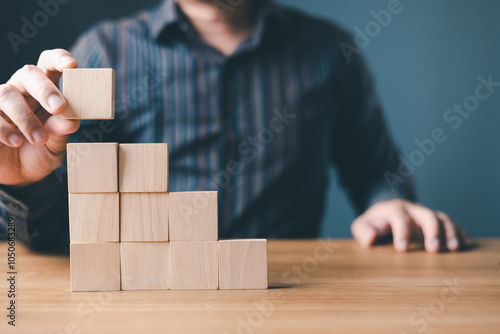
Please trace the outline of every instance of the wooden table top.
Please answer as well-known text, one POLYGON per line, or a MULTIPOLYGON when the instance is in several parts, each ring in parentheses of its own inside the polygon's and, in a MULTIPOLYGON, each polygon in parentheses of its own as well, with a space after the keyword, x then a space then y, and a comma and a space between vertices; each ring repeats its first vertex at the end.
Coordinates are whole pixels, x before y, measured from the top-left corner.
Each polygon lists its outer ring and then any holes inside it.
POLYGON ((379 246, 369 250, 361 249, 353 240, 268 241, 269 279, 270 289, 257 291, 226 291, 69 292, 69 257, 64 254, 38 254, 17 244, 17 263, 16 328, 7 325, 7 242, 0 243, 1 274, 0 289, 0 333, 234 333, 397 333, 500 333, 500 240, 482 239, 477 241, 477 247, 467 252, 430 254, 418 249, 405 254, 395 253, 391 246, 379 246))

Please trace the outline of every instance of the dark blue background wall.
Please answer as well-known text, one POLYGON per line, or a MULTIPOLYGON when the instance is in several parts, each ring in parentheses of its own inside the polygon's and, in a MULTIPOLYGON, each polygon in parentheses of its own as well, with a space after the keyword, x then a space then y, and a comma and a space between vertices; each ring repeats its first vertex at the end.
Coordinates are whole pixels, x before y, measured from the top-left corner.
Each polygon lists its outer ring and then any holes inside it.
MULTIPOLYGON (((445 122, 442 117, 455 103, 460 104, 475 92, 479 75, 487 78, 490 73, 495 81, 500 81, 500 2, 495 0, 400 0, 399 14, 393 15, 390 23, 372 32, 372 37, 362 51, 371 66, 390 127, 407 160, 418 148, 414 141, 431 137, 432 130, 440 128, 445 131, 448 140, 436 146, 435 152, 426 157, 421 165, 415 167, 414 175, 423 204, 449 212, 474 236, 500 236, 500 221, 497 209, 500 205, 500 87, 454 130, 451 126, 458 124, 445 122)), ((20 33, 23 17, 30 19, 41 9, 37 1, 3 1, 0 12, 1 32, 0 47, 1 53, 0 82, 5 82, 16 69, 27 63, 35 63, 39 53, 45 49, 58 47, 69 48, 79 33, 93 23, 104 18, 117 17, 131 13, 141 7, 153 5, 157 0, 136 1, 60 0, 66 2, 26 44, 20 45, 18 54, 14 52, 7 39, 8 32, 20 33)), ((284 3, 337 22, 353 33, 356 26, 363 30, 367 25, 374 29, 372 12, 387 9, 392 0, 280 0, 284 3)), ((338 186, 332 172, 332 182, 323 233, 335 237, 349 236, 349 225, 354 216, 351 208, 338 186)))
MULTIPOLYGON (((449 137, 444 143, 437 145, 435 152, 416 168, 414 173, 422 204, 448 212, 474 236, 500 236, 500 219, 497 209, 500 205, 500 87, 486 100, 455 130, 450 126, 459 124, 444 122, 443 116, 455 103, 460 104, 470 95, 474 95, 479 76, 487 77, 490 73, 496 82, 500 82, 500 2, 493 0, 418 0, 400 0, 402 11, 393 17, 391 22, 377 34, 363 50, 371 66, 390 127, 406 159, 417 149, 415 141, 429 138, 434 129, 442 128, 449 137)), ((374 19, 371 13, 388 8, 389 0, 332 0, 315 1, 283 0, 283 2, 303 9, 310 13, 331 19, 339 23, 354 34, 356 26, 362 29, 374 19)), ((330 191, 330 207, 325 217, 324 234, 334 236, 348 236, 350 223, 354 216, 342 192, 335 184, 330 191)))

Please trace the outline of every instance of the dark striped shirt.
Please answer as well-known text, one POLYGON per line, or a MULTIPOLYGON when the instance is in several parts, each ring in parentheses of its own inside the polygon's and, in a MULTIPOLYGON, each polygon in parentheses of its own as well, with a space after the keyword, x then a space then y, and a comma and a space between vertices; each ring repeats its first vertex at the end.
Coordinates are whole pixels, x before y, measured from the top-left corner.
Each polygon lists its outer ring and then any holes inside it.
MULTIPOLYGON (((226 56, 201 41, 191 24, 173 0, 166 0, 157 7, 118 21, 101 23, 84 34, 72 50, 79 62, 79 67, 113 67, 116 71, 116 120, 82 122, 81 130, 73 137, 72 141, 165 142, 170 144, 169 191, 214 190, 219 191, 219 234, 220 238, 237 237, 276 237, 301 238, 318 236, 327 187, 327 168, 330 163, 337 168, 342 182, 359 213, 377 200, 411 195, 410 182, 400 183, 401 188, 391 189, 383 176, 385 171, 396 171, 398 154, 388 134, 369 74, 361 57, 355 53, 349 63, 338 46, 343 42, 353 44, 350 36, 333 24, 269 2, 262 7, 254 34, 239 46, 232 56, 226 56)), ((61 218, 49 218, 54 226, 68 221, 61 209, 61 218)), ((61 180, 65 179, 64 166, 55 175, 61 180)))

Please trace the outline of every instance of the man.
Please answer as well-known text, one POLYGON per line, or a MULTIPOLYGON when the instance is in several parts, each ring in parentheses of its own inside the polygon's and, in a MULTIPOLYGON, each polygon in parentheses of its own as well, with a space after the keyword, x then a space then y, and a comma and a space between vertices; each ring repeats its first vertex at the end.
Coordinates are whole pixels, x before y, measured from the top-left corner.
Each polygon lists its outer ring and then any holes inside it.
POLYGON ((359 55, 353 54, 348 63, 338 46, 343 42, 353 43, 351 37, 335 25, 280 6, 268 0, 239 1, 165 0, 159 7, 119 21, 103 23, 85 33, 70 53, 61 49, 42 52, 37 66, 24 66, 0 90, 0 185, 0 215, 4 226, 9 216, 17 219, 18 231, 25 240, 39 245, 53 242, 60 237, 67 238, 67 186, 64 175, 65 146, 71 133, 73 141, 166 142, 170 144, 170 191, 215 190, 219 192, 219 232, 221 237, 256 237, 309 238, 318 236, 327 185, 327 167, 330 162, 338 169, 343 184, 361 216, 352 223, 352 233, 361 245, 370 246, 377 238, 392 235, 395 249, 405 252, 411 239, 423 235, 426 251, 435 253, 440 249, 457 250, 468 243, 465 233, 445 215, 409 201, 414 199, 411 180, 401 180, 390 186, 383 175, 396 172, 398 153, 389 136, 365 64, 359 55), (66 105, 57 85, 64 68, 74 68, 79 67, 111 67, 116 69, 116 120, 112 122, 82 122, 80 130, 78 121, 64 120, 61 115, 66 105))

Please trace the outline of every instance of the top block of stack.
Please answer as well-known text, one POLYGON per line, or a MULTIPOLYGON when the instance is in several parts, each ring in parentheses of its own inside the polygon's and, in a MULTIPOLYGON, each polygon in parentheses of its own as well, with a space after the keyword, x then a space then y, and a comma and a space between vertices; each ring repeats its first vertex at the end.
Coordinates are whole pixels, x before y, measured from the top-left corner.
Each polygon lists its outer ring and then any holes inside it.
POLYGON ((63 116, 67 119, 86 119, 90 120, 105 119, 114 119, 115 73, 113 69, 103 68, 105 69, 65 69, 63 72, 63 94, 67 102, 67 106, 63 116))
POLYGON ((168 144, 161 143, 159 144, 119 144, 119 191, 123 193, 159 193, 168 191, 168 144))

